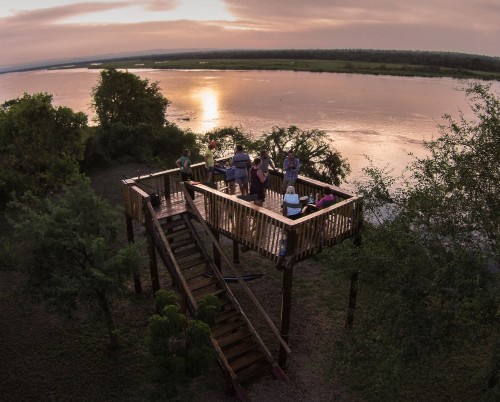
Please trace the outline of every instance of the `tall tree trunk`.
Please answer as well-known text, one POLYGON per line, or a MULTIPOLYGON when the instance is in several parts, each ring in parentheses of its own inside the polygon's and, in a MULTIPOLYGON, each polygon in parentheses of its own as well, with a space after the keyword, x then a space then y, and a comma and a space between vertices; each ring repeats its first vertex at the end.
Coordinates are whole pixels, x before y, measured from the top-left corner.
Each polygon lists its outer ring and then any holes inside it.
POLYGON ((118 338, 115 332, 115 326, 110 307, 109 302, 107 298, 105 293, 99 290, 97 293, 98 302, 103 314, 104 318, 104 322, 107 328, 110 340, 110 344, 113 350, 119 348, 118 338))

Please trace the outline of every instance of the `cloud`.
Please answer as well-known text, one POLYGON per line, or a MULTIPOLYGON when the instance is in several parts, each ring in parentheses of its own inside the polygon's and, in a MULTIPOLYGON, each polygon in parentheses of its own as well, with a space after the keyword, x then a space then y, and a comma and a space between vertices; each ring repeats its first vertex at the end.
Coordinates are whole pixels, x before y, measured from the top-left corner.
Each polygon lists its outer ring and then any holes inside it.
MULTIPOLYGON (((0 65, 9 65, 50 58, 66 58, 152 49, 203 48, 361 48, 454 51, 500 56, 498 41, 500 29, 497 23, 500 7, 495 0, 442 0, 436 3, 432 0, 416 0, 410 3, 392 0, 310 0, 306 3, 295 0, 280 1, 258 0, 225 0, 225 7, 233 14, 233 19, 208 21, 178 20, 159 20, 163 12, 152 13, 156 21, 129 23, 70 23, 72 18, 89 13, 112 11, 111 15, 117 15, 121 10, 134 11, 133 6, 154 9, 176 13, 188 4, 184 0, 180 6, 176 0, 143 0, 113 2, 109 1, 77 4, 22 12, 0 20, 0 65)), ((178 15, 193 15, 189 9, 178 15)))
POLYGON ((225 0, 227 9, 238 18, 244 20, 270 20, 282 23, 287 20, 287 26, 293 23, 300 27, 320 22, 326 25, 344 25, 364 23, 369 24, 419 24, 423 26, 438 23, 453 27, 464 27, 477 23, 489 26, 498 25, 498 10, 499 6, 497 0, 442 0, 438 2, 434 0, 417 0, 411 1, 385 0, 309 0, 305 3, 301 0, 274 1, 261 0, 225 0))
POLYGON ((143 4, 145 9, 149 11, 165 11, 172 10, 176 8, 180 5, 180 0, 145 0, 140 2, 136 2, 136 3, 143 4))
POLYGON ((129 6, 129 2, 103 2, 101 3, 78 3, 69 5, 45 8, 27 11, 20 11, 12 16, 0 19, 1 24, 17 25, 30 24, 42 25, 56 22, 67 18, 81 15, 91 13, 106 11, 129 6))

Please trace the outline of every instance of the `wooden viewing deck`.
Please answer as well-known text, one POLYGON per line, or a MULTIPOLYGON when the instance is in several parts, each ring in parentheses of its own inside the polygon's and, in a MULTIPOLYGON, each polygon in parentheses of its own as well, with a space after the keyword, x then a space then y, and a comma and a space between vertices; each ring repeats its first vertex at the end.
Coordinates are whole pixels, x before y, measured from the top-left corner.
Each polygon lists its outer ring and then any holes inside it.
MULTIPOLYGON (((280 261, 280 246, 283 235, 287 238, 287 249, 293 248, 293 255, 288 255, 296 262, 320 251, 323 247, 333 245, 358 233, 361 224, 362 198, 333 186, 329 186, 332 190, 336 200, 334 205, 295 220, 283 216, 281 207, 282 201, 281 185, 284 174, 275 170, 270 170, 266 200, 262 208, 252 203, 238 199, 235 195, 228 194, 202 184, 193 186, 195 193, 195 203, 203 218, 211 228, 276 262, 280 261)), ((179 185, 180 177, 178 169, 174 169, 122 181, 125 207, 125 213, 137 223, 144 224, 144 201, 153 191, 161 195, 162 205, 155 210, 156 217, 160 222, 169 217, 186 211, 185 198, 179 185)), ((299 195, 317 194, 326 184, 300 176, 295 187, 299 195)), ((194 180, 202 183, 205 179, 204 163, 192 165, 194 180)), ((215 185, 219 188, 227 187, 221 177, 216 175, 215 185)))
MULTIPOLYGON (((323 248, 337 243, 358 233, 361 226, 362 212, 362 199, 330 185, 336 200, 334 205, 295 220, 283 216, 281 188, 283 174, 278 171, 270 171, 265 204, 261 207, 226 192, 228 188, 220 176, 216 176, 215 188, 202 184, 192 185, 179 182, 180 176, 178 168, 136 178, 123 180, 122 184, 129 241, 133 241, 133 221, 145 227, 148 240, 149 260, 153 290, 160 289, 156 258, 157 252, 180 293, 183 303, 193 316, 196 312, 197 304, 205 294, 212 294, 219 298, 223 307, 210 338, 210 342, 226 375, 227 382, 241 398, 245 399, 241 383, 268 369, 279 379, 288 380, 277 364, 248 319, 220 273, 221 257, 280 342, 279 365, 284 368, 289 350, 287 345, 290 324, 291 296, 294 263, 318 252, 323 248), (237 269, 218 243, 219 233, 233 240, 233 261, 239 261, 239 243, 277 263, 283 268, 283 282, 281 327, 279 331, 242 279, 237 269), (206 250, 191 220, 197 220, 213 245, 213 257, 206 250), (154 209, 151 204, 150 195, 153 191, 161 196, 161 205, 154 209), (195 199, 190 196, 188 190, 194 191, 195 199)), ((319 192, 326 184, 299 176, 295 187, 298 194, 303 195, 319 192)), ((204 164, 192 165, 194 180, 202 183, 205 178, 204 164)), ((141 289, 140 278, 136 275, 134 279, 137 292, 141 289)))

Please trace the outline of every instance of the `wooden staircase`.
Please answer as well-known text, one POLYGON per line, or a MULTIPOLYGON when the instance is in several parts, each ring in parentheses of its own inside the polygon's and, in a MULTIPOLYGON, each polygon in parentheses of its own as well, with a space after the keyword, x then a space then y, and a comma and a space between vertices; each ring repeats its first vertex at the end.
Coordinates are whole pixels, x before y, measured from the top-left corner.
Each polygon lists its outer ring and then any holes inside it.
POLYGON ((247 399, 240 384, 264 373, 271 371, 274 376, 285 381, 289 380, 277 364, 248 319, 215 265, 212 258, 208 253, 188 213, 182 213, 171 217, 167 223, 161 225, 157 222, 153 235, 156 247, 176 286, 180 291, 185 304, 191 315, 195 314, 198 302, 205 296, 209 294, 217 296, 221 303, 222 309, 211 331, 210 343, 216 353, 220 366, 225 372, 228 384, 240 399, 247 399))

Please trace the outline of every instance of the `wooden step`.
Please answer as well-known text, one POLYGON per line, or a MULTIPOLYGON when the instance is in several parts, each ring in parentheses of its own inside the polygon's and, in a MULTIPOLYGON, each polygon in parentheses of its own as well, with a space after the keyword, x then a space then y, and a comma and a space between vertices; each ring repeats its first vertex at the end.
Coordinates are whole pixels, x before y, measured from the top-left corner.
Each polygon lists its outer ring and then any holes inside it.
POLYGON ((207 272, 206 267, 200 267, 196 269, 184 270, 182 273, 182 274, 186 281, 199 277, 203 275, 207 272))
POLYGON ((219 323, 223 322, 227 320, 240 315, 240 312, 237 310, 233 308, 230 308, 230 309, 222 311, 218 316, 216 320, 216 324, 219 323))
POLYGON ((250 366, 254 365, 265 357, 265 354, 259 350, 255 350, 241 356, 237 359, 229 363, 234 372, 236 373, 241 370, 250 366))
POLYGON ((241 327, 247 325, 240 319, 236 319, 236 320, 224 322, 220 324, 216 324, 211 330, 211 333, 213 337, 217 338, 222 336, 223 335, 233 331, 241 327))
POLYGON ((187 260, 180 263, 179 262, 179 266, 181 270, 185 270, 189 269, 198 265, 205 264, 207 263, 205 259, 203 258, 194 258, 196 259, 187 260))
POLYGON ((242 341, 242 340, 247 338, 251 335, 250 334, 246 328, 243 328, 231 334, 229 334, 225 336, 219 337, 216 341, 222 349, 223 348, 227 346, 232 345, 233 345, 237 343, 242 341))
POLYGON ((176 250, 177 248, 184 247, 188 245, 195 244, 194 238, 190 237, 189 238, 176 241, 172 243, 170 243, 170 246, 172 250, 176 250))
POLYGON ((185 234, 191 233, 189 229, 187 228, 181 228, 181 229, 170 232, 165 233, 165 235, 166 239, 171 240, 169 239, 174 239, 179 236, 181 236, 185 234))
POLYGON ((200 291, 193 294, 195 301, 198 302, 205 296, 211 294, 215 296, 218 296, 225 293, 225 289, 209 289, 205 288, 200 291))
POLYGON ((216 279, 212 278, 201 278, 203 279, 198 279, 195 281, 190 282, 188 285, 191 291, 194 292, 205 287, 217 284, 218 282, 216 279))
POLYGON ((178 227, 182 225, 185 226, 186 224, 184 220, 182 219, 177 219, 170 222, 166 222, 161 224, 162 229, 166 230, 178 227))
POLYGON ((260 362, 240 371, 237 374, 238 380, 241 384, 259 375, 268 374, 271 368, 271 364, 266 360, 261 360, 260 362))
POLYGON ((177 252, 174 252, 174 256, 176 259, 177 260, 187 257, 195 255, 200 253, 198 248, 195 244, 195 247, 194 247, 177 252))
POLYGON ((254 340, 251 341, 243 342, 235 346, 229 347, 224 348, 223 351, 225 358, 229 361, 234 359, 250 351, 250 350, 257 349, 257 344, 252 341, 254 340))

